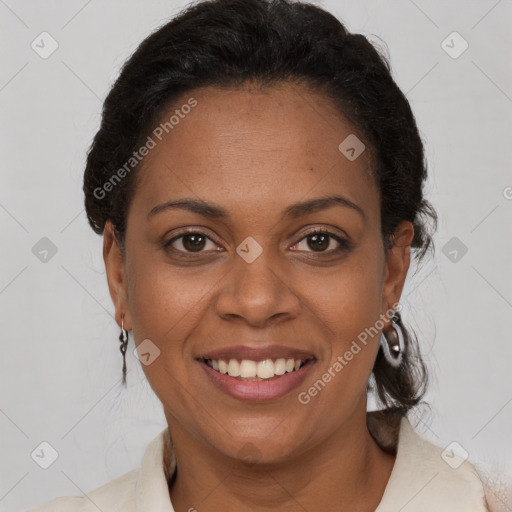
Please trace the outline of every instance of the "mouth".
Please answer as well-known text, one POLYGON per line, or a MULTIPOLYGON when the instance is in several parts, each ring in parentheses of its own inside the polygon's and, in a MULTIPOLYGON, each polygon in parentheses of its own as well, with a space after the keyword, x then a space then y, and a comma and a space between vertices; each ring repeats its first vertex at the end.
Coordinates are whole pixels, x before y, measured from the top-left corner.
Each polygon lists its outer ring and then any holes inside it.
POLYGON ((266 349, 243 347, 234 347, 227 351, 212 352, 196 358, 210 382, 214 384, 216 388, 236 399, 247 401, 264 401, 275 400, 286 395, 301 384, 317 360, 311 353, 274 346, 266 349))

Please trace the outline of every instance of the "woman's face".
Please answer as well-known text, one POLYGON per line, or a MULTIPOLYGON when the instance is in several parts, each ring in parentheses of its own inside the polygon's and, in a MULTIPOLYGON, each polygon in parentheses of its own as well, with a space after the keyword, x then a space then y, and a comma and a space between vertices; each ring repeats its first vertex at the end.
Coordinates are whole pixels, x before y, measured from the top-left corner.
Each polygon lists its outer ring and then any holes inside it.
POLYGON ((326 98, 301 87, 284 83, 265 90, 246 87, 235 89, 199 88, 186 95, 162 116, 162 123, 176 115, 172 125, 151 135, 156 144, 143 159, 127 221, 124 265, 109 226, 105 233, 105 261, 118 321, 124 312, 126 327, 132 330, 148 381, 163 404, 171 432, 187 431, 198 441, 231 457, 276 461, 300 454, 341 430, 348 434, 365 419, 367 384, 378 349, 379 336, 374 329, 363 344, 365 329, 379 328, 386 312, 398 301, 408 267, 412 225, 403 222, 395 248, 386 255, 381 237, 379 191, 370 174, 368 153, 354 137, 355 131, 326 98), (231 374, 261 375, 260 382, 223 374, 223 359, 231 374), (288 358, 308 363, 297 371, 285 372, 288 358), (198 102, 193 108, 179 108, 192 98, 198 102), (329 234, 311 234, 316 229, 329 234))

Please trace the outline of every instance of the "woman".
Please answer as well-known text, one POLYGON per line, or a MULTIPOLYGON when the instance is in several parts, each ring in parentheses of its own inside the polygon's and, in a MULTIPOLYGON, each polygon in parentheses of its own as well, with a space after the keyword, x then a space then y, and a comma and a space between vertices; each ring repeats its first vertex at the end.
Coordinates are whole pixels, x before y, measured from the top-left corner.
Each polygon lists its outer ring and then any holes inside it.
POLYGON ((102 124, 89 151, 84 180, 85 204, 91 227, 104 238, 103 254, 124 357, 130 332, 150 385, 162 403, 168 426, 147 448, 141 466, 83 497, 58 498, 34 511, 267 511, 486 511, 484 488, 473 466, 452 453, 448 464, 440 449, 417 436, 406 416, 425 394, 426 372, 414 340, 402 321, 399 302, 412 255, 420 262, 431 246, 437 215, 422 193, 427 174, 422 143, 409 104, 393 80, 387 62, 362 35, 350 34, 336 18, 316 6, 279 0, 216 0, 194 4, 145 40, 123 68, 104 105, 102 124), (373 390, 383 406, 380 411, 367 413, 367 390, 373 390))

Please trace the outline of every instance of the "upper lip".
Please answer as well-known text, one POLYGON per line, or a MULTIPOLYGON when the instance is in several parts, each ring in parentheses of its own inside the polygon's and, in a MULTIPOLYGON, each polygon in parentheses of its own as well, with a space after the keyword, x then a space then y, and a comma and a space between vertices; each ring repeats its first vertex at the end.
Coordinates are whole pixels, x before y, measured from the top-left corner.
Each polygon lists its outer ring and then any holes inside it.
POLYGON ((275 360, 280 358, 289 359, 298 359, 304 361, 315 358, 311 352, 281 345, 271 345, 254 347, 250 346, 238 345, 213 350, 200 354, 197 359, 227 360, 232 359, 261 361, 259 360, 271 359, 275 360))

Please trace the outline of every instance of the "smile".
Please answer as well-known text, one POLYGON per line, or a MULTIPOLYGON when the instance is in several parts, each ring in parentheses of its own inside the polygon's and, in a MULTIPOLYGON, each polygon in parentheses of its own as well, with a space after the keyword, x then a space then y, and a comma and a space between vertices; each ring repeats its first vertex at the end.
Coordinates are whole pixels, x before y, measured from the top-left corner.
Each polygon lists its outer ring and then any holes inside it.
POLYGON ((315 358, 304 359, 286 358, 256 360, 246 359, 239 360, 233 358, 227 359, 200 358, 196 360, 199 364, 207 378, 209 383, 213 384, 214 388, 235 399, 247 402, 262 402, 276 400, 289 394, 300 387, 316 362, 315 358))

